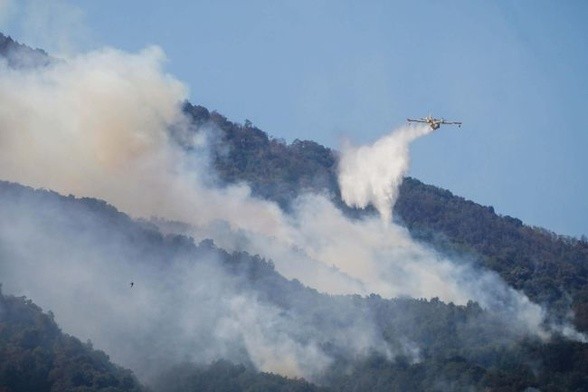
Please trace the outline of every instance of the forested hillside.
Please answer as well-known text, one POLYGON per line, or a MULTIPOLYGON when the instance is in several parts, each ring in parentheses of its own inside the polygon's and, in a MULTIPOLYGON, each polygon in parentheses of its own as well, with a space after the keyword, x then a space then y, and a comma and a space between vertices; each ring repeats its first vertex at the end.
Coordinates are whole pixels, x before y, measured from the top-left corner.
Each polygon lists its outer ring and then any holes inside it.
MULTIPOLYGON (((28 298, 5 295, 0 291, 0 389, 8 392, 53 391, 105 391, 114 392, 151 390, 142 387, 131 372, 111 363, 109 358, 104 352, 93 349, 91 342, 83 343, 74 337, 61 332, 55 321, 52 313, 46 314, 28 298)), ((260 373, 251 368, 234 365, 226 361, 219 361, 209 366, 189 364, 179 364, 159 375, 153 386, 154 391, 168 392, 201 391, 268 391, 309 392, 326 390, 315 386, 303 380, 292 380, 273 374, 260 373)))
POLYGON ((484 266, 497 272, 513 287, 524 292, 535 302, 548 305, 564 315, 571 305, 575 312, 575 325, 585 331, 588 327, 588 242, 555 234, 543 229, 526 226, 520 220, 507 216, 498 216, 491 207, 484 207, 454 195, 448 191, 425 185, 414 179, 407 179, 401 189, 401 194, 396 207, 399 215, 414 235, 427 241, 440 248, 471 251, 480 256, 480 261, 484 266))
POLYGON ((112 364, 105 353, 93 349, 91 343, 84 344, 74 337, 62 333, 56 324, 51 313, 46 314, 37 306, 25 298, 3 295, 0 291, 0 389, 7 391, 98 391, 103 390, 114 391, 138 391, 143 390, 131 372, 112 364))
MULTIPOLYGON (((302 270, 314 255, 299 248, 304 236, 294 237, 286 252, 271 253, 273 260, 264 257, 263 250, 278 241, 276 231, 269 232, 253 255, 242 250, 251 248, 219 244, 225 235, 240 246, 260 239, 246 236, 247 227, 231 226, 231 214, 240 214, 241 203, 227 215, 212 215, 201 221, 182 222, 132 217, 103 200, 38 189, 0 180, 0 283, 7 295, 0 293, 0 390, 17 391, 44 390, 144 390, 138 379, 152 391, 472 391, 523 391, 532 388, 547 391, 588 391, 588 344, 565 322, 571 319, 579 329, 588 331, 588 243, 527 226, 523 222, 411 178, 405 178, 394 211, 394 220, 408 229, 418 244, 451 258, 451 274, 440 276, 440 293, 452 284, 473 284, 492 292, 488 295, 497 306, 487 308, 474 301, 445 302, 436 297, 412 298, 405 295, 334 295, 321 292, 283 274, 279 262, 302 270), (520 290, 547 310, 547 317, 533 304, 510 287, 520 290), (72 335, 92 340, 85 345, 72 335), (290 260, 291 252, 301 256, 290 260)), ((211 146, 214 187, 198 190, 210 194, 196 214, 206 215, 208 206, 226 201, 223 187, 237 192, 245 208, 258 206, 259 199, 251 200, 247 189, 227 186, 245 181, 255 196, 275 201, 264 206, 281 220, 295 219, 297 197, 306 192, 325 194, 336 207, 334 216, 352 217, 334 222, 354 223, 376 211, 347 208, 341 200, 337 177, 338 152, 311 141, 286 142, 274 139, 247 120, 243 125, 231 122, 220 114, 186 102, 182 108, 194 125, 188 132, 204 132, 211 146)), ((30 49, 0 34, 0 53, 11 67, 43 66, 51 61, 43 51, 30 49)), ((174 148, 174 157, 200 152, 171 126, 160 129, 166 144, 168 134, 185 149, 174 148)), ((422 286, 431 281, 401 268, 391 271, 422 286)), ((396 262, 415 266, 424 253, 400 253, 396 262)), ((369 269, 361 253, 351 255, 357 269, 369 269)), ((325 241, 320 231, 304 233, 317 242, 325 241)), ((435 265, 449 267, 450 263, 435 254, 435 265)), ((183 199, 160 197, 159 205, 183 199)), ((92 171, 80 171, 73 180, 92 175, 92 171)), ((190 187, 177 187, 169 192, 188 191, 190 187)), ((298 220, 287 229, 304 224, 298 220)), ((340 273, 334 264, 331 272, 340 273)))
MULTIPOLYGON (((535 302, 549 306, 562 318, 572 306, 575 314, 574 323, 578 328, 588 331, 588 242, 558 235, 543 229, 526 226, 516 218, 497 215, 492 207, 484 207, 439 188, 425 184, 413 178, 406 178, 401 187, 399 197, 394 209, 395 218, 408 228, 413 236, 444 252, 476 259, 484 266, 495 271, 514 288, 521 290, 535 302)), ((329 193, 337 205, 351 215, 358 216, 359 212, 345 207, 341 200, 336 178, 337 152, 310 141, 295 141, 290 144, 272 138, 249 123, 244 125, 231 122, 218 113, 186 103, 185 110, 199 127, 205 124, 217 130, 222 141, 217 148, 214 162, 221 178, 229 182, 246 181, 256 194, 276 201, 286 208, 297 195, 306 191, 329 193)))
MULTIPOLYGON (((230 362, 219 362, 210 366, 198 362, 173 365, 175 356, 159 355, 170 350, 175 343, 169 336, 181 314, 196 312, 199 319, 211 317, 200 301, 213 301, 217 312, 223 312, 223 298, 211 291, 186 298, 178 276, 173 274, 181 259, 194 266, 219 266, 226 275, 225 284, 234 287, 236 299, 254 293, 257 301, 243 304, 238 311, 246 314, 254 308, 266 307, 273 316, 272 331, 300 343, 312 341, 330 358, 328 366, 317 372, 313 381, 329 389, 339 391, 370 390, 376 391, 433 390, 468 390, 472 388, 512 391, 533 387, 556 391, 581 390, 588 387, 588 345, 559 338, 546 342, 513 328, 510 322, 485 311, 472 301, 465 306, 444 303, 436 299, 384 299, 376 295, 367 297, 325 295, 279 275, 269 261, 243 253, 226 253, 207 240, 198 245, 185 236, 161 235, 153 225, 132 220, 101 200, 60 196, 53 192, 33 189, 0 181, 0 234, 0 257, 4 279, 11 276, 18 264, 35 262, 41 270, 67 238, 67 253, 63 253, 64 267, 71 253, 80 266, 92 272, 92 282, 86 281, 64 297, 85 295, 83 286, 89 286, 100 297, 88 299, 97 307, 105 297, 109 302, 118 297, 108 291, 121 290, 111 284, 121 281, 113 275, 118 265, 126 263, 149 273, 135 283, 137 287, 125 290, 149 290, 156 296, 172 295, 173 303, 164 300, 165 324, 145 325, 142 319, 112 320, 106 307, 94 319, 85 320, 108 332, 98 344, 106 345, 110 339, 154 363, 163 373, 150 375, 154 389, 163 391, 214 390, 277 390, 314 391, 317 387, 300 380, 292 380, 256 372, 248 355, 228 354, 230 362), (41 244, 29 244, 32 249, 15 252, 8 233, 24 226, 29 227, 27 221, 36 227, 27 231, 29 238, 45 238, 41 244), (381 345, 358 352, 349 343, 349 335, 364 339, 370 334, 381 340, 381 345), (110 269, 99 274, 91 260, 99 260, 110 269), (27 252, 43 256, 46 260, 31 261, 27 252), (159 280, 164 281, 163 287, 150 288, 159 280), (122 253, 125 259, 109 260, 122 253), (159 271, 150 281, 151 272, 159 271)), ((5 356, 2 385, 15 385, 14 390, 27 390, 28 381, 49 389, 51 385, 85 385, 89 387, 139 388, 130 373, 109 364, 105 354, 93 351, 73 338, 62 336, 52 318, 24 298, 2 297, 2 349, 5 356), (66 367, 61 373, 51 370, 66 367)), ((127 304, 121 315, 138 313, 135 305, 122 297, 115 301, 127 304)), ((60 292, 70 289, 55 275, 60 292)), ((29 269, 30 284, 37 283, 38 275, 29 269)), ((193 349, 205 349, 207 344, 199 339, 193 349)), ((191 288, 204 284, 194 279, 191 288)), ((149 307, 159 307, 158 301, 152 301, 149 307)))

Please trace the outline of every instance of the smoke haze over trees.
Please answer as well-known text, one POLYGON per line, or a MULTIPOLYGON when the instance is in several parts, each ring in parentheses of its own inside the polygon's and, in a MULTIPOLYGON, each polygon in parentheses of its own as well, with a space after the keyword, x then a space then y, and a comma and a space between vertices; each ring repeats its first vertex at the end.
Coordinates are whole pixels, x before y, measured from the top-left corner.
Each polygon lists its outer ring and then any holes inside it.
MULTIPOLYGON (((386 190, 398 194, 392 222, 384 210, 391 208, 397 194, 362 194, 349 204, 361 207, 375 204, 386 224, 370 208, 360 210, 346 206, 337 178, 340 160, 338 153, 310 141, 281 142, 250 124, 234 124, 219 114, 186 102, 182 84, 162 71, 163 52, 155 47, 135 55, 109 49, 30 69, 4 63, 0 79, 1 179, 0 189, 0 273, 5 293, 26 296, 52 313, 63 331, 87 340, 158 390, 189 390, 258 389, 318 390, 317 385, 334 390, 460 390, 492 388, 573 390, 587 387, 587 346, 581 333, 588 326, 588 293, 586 289, 588 250, 587 243, 526 226, 521 222, 407 177, 400 186, 406 163, 386 190), (258 371, 305 378, 290 380, 258 371), (36 190, 15 182, 49 190, 36 190)), ((113 372, 108 385, 127 389, 138 388, 131 376, 82 345, 105 371, 113 372)), ((47 348, 60 333, 50 320, 51 337, 35 326, 26 349, 47 348)), ((47 369, 56 364, 48 350, 47 363, 37 381, 48 388, 58 384, 47 369)), ((48 320, 31 302, 4 295, 3 301, 28 305, 37 319, 48 320)), ((12 332, 3 336, 3 350, 23 340, 12 332)), ((20 328, 2 312, 0 320, 9 332, 20 328)))

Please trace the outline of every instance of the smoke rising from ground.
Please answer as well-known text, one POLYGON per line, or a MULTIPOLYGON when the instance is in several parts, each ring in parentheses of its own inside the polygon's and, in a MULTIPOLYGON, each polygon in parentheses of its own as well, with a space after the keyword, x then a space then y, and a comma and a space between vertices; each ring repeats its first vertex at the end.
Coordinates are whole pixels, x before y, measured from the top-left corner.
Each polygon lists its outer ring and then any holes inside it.
POLYGON ((216 188, 205 185, 210 169, 206 161, 205 133, 194 133, 181 112, 181 104, 187 92, 178 81, 162 72, 163 53, 155 47, 136 54, 128 54, 109 49, 81 56, 42 69, 25 71, 6 69, 0 77, 0 119, 2 126, 0 150, 0 177, 33 186, 53 189, 63 194, 96 197, 106 200, 132 216, 148 218, 154 216, 188 223, 198 229, 200 239, 212 238, 223 247, 233 250, 245 250, 272 258, 281 273, 323 291, 337 294, 378 293, 386 296, 405 295, 424 297, 438 296, 444 300, 465 303, 468 299, 450 277, 444 278, 448 269, 432 254, 410 264, 401 261, 416 248, 409 236, 397 227, 385 229, 369 218, 363 221, 350 221, 323 196, 300 197, 293 215, 286 215, 275 204, 252 198, 248 187, 243 185, 216 188), (201 153, 188 155, 169 139, 169 128, 181 133, 201 153), (411 279, 391 279, 385 263, 392 265, 411 279))
POLYGON ((62 193, 96 197, 106 200, 134 216, 149 217, 153 215, 196 224, 222 219, 255 231, 273 233, 280 229, 275 224, 282 216, 278 208, 250 198, 248 187, 236 186, 221 190, 211 190, 200 185, 208 170, 198 162, 199 156, 189 157, 169 140, 169 128, 182 132, 195 148, 204 142, 191 131, 181 111, 181 106, 187 94, 184 85, 162 71, 164 56, 160 49, 153 47, 136 54, 130 54, 108 49, 76 57, 49 67, 28 71, 4 68, 0 80, 0 92, 2 131, 0 138, 0 174, 1 178, 39 187, 46 187, 62 193))
MULTIPOLYGON (((135 217, 158 216, 204 228, 220 223, 234 239, 242 232, 259 243, 276 238, 289 250, 295 242, 296 228, 276 205, 250 197, 249 188, 243 185, 215 188, 205 186, 209 168, 206 163, 205 134, 195 134, 180 110, 187 91, 180 83, 162 71, 163 54, 158 48, 151 48, 135 55, 109 49, 83 55, 39 69, 17 70, 4 66, 0 75, 0 178, 69 194, 102 198, 135 217), (190 156, 169 139, 171 129, 200 153, 190 156)), ((144 267, 125 245, 111 245, 108 253, 92 244, 92 240, 109 243, 100 232, 90 232, 79 242, 72 244, 68 238, 72 233, 36 230, 37 225, 30 221, 19 222, 18 218, 31 208, 26 206, 11 219, 4 217, 3 238, 13 256, 4 261, 2 277, 9 292, 27 295, 54 312, 66 331, 94 341, 97 346, 108 350, 116 360, 143 374, 148 374, 153 365, 147 359, 155 353, 162 358, 208 361, 224 357, 239 361, 251 360, 259 369, 295 376, 309 376, 329 363, 328 357, 318 349, 310 332, 305 344, 291 337, 293 321, 284 322, 279 311, 255 301, 255 294, 235 289, 232 280, 216 270, 211 260, 199 267, 186 266, 183 260, 172 262, 164 272, 144 267), (149 347, 149 355, 139 348, 140 342, 153 341, 154 332, 174 339, 163 339, 164 344, 149 347), (128 280, 137 280, 132 299, 128 298, 128 280)), ((349 326, 365 337, 360 350, 385 346, 377 336, 352 321, 349 326)), ((330 278, 340 292, 345 284, 331 276, 344 275, 307 261, 330 278)), ((66 227, 75 226, 76 219, 68 219, 68 211, 52 211, 51 220, 66 220, 66 227)), ((302 279, 315 273, 304 268, 298 274, 302 279)), ((215 237, 212 233, 205 233, 204 238, 215 237)))
POLYGON ((222 358, 254 365, 259 369, 287 375, 311 378, 327 368, 334 360, 327 348, 346 358, 359 358, 376 351, 389 358, 410 353, 402 347, 393 349, 389 348, 370 313, 349 298, 331 299, 294 283, 296 297, 289 297, 281 291, 293 287, 284 281, 277 287, 271 282, 249 280, 250 259, 246 256, 244 264, 236 264, 220 252, 203 246, 196 248, 184 238, 163 238, 152 231, 153 227, 132 221, 94 200, 81 201, 44 193, 39 196, 30 191, 21 192, 18 187, 0 183, 0 217, 0 271, 6 291, 20 295, 26 295, 48 310, 52 310, 65 331, 83 339, 91 339, 97 348, 105 350, 116 362, 129 367, 145 380, 157 373, 163 365, 184 361, 209 362, 222 358), (226 265, 234 265, 238 268, 231 274, 226 265))
MULTIPOLYGON (((150 48, 134 55, 107 48, 34 70, 0 69, 0 178, 73 195, 101 198, 134 217, 156 217, 188 223, 196 239, 212 238, 222 248, 258 254, 273 260, 279 273, 330 294, 378 293, 384 296, 436 297, 462 304, 473 298, 525 333, 544 334, 541 309, 510 288, 495 275, 441 257, 413 241, 406 230, 395 225, 385 225, 371 216, 357 221, 345 217, 326 196, 302 195, 288 215, 275 204, 252 197, 246 184, 218 188, 208 185, 212 172, 207 160, 206 130, 194 130, 180 110, 187 93, 181 83, 163 71, 164 54, 157 48, 150 48), (189 154, 169 138, 171 129, 193 148, 189 154)), ((34 218, 19 223, 17 214, 2 223, 2 237, 18 263, 4 263, 2 274, 7 290, 27 295, 55 313, 64 330, 92 340, 124 365, 148 373, 153 362, 142 356, 141 343, 155 341, 148 351, 164 358, 208 360, 224 357, 251 362, 262 370, 306 376, 329 365, 331 359, 319 346, 321 334, 331 334, 352 356, 374 350, 388 350, 371 322, 350 315, 345 323, 335 322, 322 329, 295 323, 296 317, 257 300, 255 292, 238 289, 234 279, 219 271, 213 256, 194 267, 189 260, 171 258, 167 268, 145 267, 126 244, 97 249, 91 242, 105 234, 91 231, 81 243, 69 244, 68 233, 49 233, 36 230, 34 218), (138 283, 130 298, 128 291, 129 276, 138 283), (159 348, 153 334, 169 336, 159 348)), ((427 127, 408 127, 368 147, 346 148, 341 159, 341 186, 345 201, 361 208, 373 202, 386 223, 408 164, 408 142, 429 132, 427 127)), ((75 219, 68 221, 68 211, 55 210, 50 219, 61 218, 75 227, 75 219)))

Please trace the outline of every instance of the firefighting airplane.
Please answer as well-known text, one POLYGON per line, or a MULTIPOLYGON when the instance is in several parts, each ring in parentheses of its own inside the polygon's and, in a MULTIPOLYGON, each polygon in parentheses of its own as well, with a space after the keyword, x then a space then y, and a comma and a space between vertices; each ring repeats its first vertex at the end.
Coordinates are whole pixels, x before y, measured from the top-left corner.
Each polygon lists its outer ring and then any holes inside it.
POLYGON ((460 128, 462 124, 462 122, 449 121, 444 120, 443 118, 439 119, 433 117, 429 115, 429 116, 419 119, 407 119, 408 122, 412 122, 425 123, 427 124, 434 130, 438 129, 442 124, 449 125, 456 125, 460 128))

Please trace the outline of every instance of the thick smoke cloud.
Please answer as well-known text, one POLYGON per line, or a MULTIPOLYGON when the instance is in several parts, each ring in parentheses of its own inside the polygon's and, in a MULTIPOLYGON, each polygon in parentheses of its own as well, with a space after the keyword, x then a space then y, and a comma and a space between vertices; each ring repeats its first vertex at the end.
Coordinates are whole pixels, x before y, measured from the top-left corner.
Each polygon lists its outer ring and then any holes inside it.
POLYGON ((183 131, 195 147, 203 141, 186 133, 190 131, 181 112, 181 105, 186 96, 186 90, 182 84, 162 71, 163 54, 159 48, 151 48, 137 54, 128 54, 110 49, 79 56, 46 68, 28 71, 4 69, 0 78, 0 92, 2 131, 0 138, 0 174, 2 178, 38 187, 46 187, 62 193, 96 197, 106 200, 134 216, 149 217, 153 215, 197 224, 222 219, 254 231, 273 233, 280 229, 277 222, 282 216, 277 207, 250 198, 248 187, 236 186, 221 190, 210 190, 199 185, 207 169, 198 170, 197 155, 189 159, 168 140, 170 127, 183 131))
POLYGON ((0 147, 0 177, 36 187, 45 187, 61 193, 102 198, 135 217, 159 216, 169 220, 186 222, 197 228, 199 239, 212 238, 223 247, 233 250, 245 250, 272 258, 283 274, 323 291, 339 294, 368 294, 374 292, 387 296, 404 295, 419 297, 438 296, 445 300, 463 303, 468 299, 451 279, 444 279, 446 267, 433 256, 423 258, 427 262, 407 264, 399 261, 411 253, 414 245, 407 234, 397 227, 383 229, 380 224, 371 220, 349 221, 323 196, 300 197, 294 214, 287 216, 274 204, 252 198, 246 185, 217 188, 205 186, 209 171, 204 154, 188 155, 169 140, 169 128, 185 133, 185 138, 202 153, 206 151, 204 133, 194 133, 179 109, 187 91, 178 81, 162 72, 163 55, 159 49, 153 48, 137 54, 128 54, 110 49, 77 57, 40 70, 20 71, 6 69, 0 78, 0 119, 3 129, 0 147), (396 268, 411 279, 389 279, 393 274, 384 272, 384 259, 399 260, 396 268))
MULTIPOLYGON (((463 304, 472 298, 505 319, 512 319, 513 328, 532 334, 544 334, 541 309, 507 286, 495 274, 480 272, 464 263, 455 263, 414 242, 406 230, 371 217, 352 221, 341 213, 326 196, 302 195, 288 215, 275 204, 252 197, 246 184, 218 188, 209 185, 214 174, 207 162, 207 130, 194 130, 182 114, 181 105, 187 94, 185 86, 164 71, 162 50, 153 47, 133 55, 110 48, 64 60, 36 70, 0 69, 0 178, 36 187, 49 188, 66 195, 99 197, 134 217, 151 218, 188 223, 190 232, 197 240, 212 238, 222 249, 241 250, 273 259, 277 270, 287 277, 331 294, 380 294, 386 296, 436 297, 463 304), (169 139, 171 130, 191 146, 190 154, 169 139)), ((165 270, 134 263, 125 245, 114 246, 107 253, 83 241, 75 245, 68 244, 66 233, 49 233, 36 231, 34 221, 18 222, 18 214, 3 223, 2 236, 18 263, 4 263, 2 274, 7 291, 26 295, 52 311, 66 331, 91 340, 108 351, 116 361, 148 374, 154 361, 140 354, 142 341, 158 341, 151 338, 155 332, 171 337, 148 351, 167 358, 207 361, 222 357, 253 362, 260 369, 290 375, 312 376, 312 372, 325 368, 331 360, 319 346, 321 332, 336 336, 340 345, 355 356, 377 348, 392 356, 369 320, 350 316, 347 323, 333 323, 328 329, 308 328, 279 309, 257 300, 255 291, 238 289, 236 282, 217 268, 217 259, 205 260, 195 267, 186 260, 173 260, 165 270), (128 277, 139 282, 131 297, 128 292, 128 277), (298 331, 305 331, 305 336, 296 338, 298 331), (349 339, 349 336, 362 336, 362 339, 349 339)), ((426 128, 406 128, 366 148, 346 148, 341 160, 341 185, 347 203, 362 207, 373 202, 388 223, 397 188, 408 165, 408 142, 428 132, 426 128)), ((67 211, 55 211, 51 218, 67 220, 67 211)), ((100 233, 88 233, 88 240, 100 238, 100 233)))
MULTIPOLYGON (((295 284, 297 298, 289 298, 260 282, 250 282, 247 270, 248 261, 233 273, 226 267, 226 255, 204 246, 198 248, 176 237, 166 240, 154 233, 152 226, 130 221, 94 201, 79 202, 72 198, 55 198, 48 194, 37 197, 29 191, 11 196, 9 191, 0 208, 0 272, 6 292, 27 295, 46 309, 52 310, 65 331, 83 339, 90 338, 97 348, 104 349, 116 362, 132 368, 145 380, 158 373, 163 365, 187 361, 206 363, 221 358, 253 365, 262 370, 310 378, 319 374, 333 362, 333 357, 325 349, 325 343, 347 358, 361 357, 375 351, 390 358, 404 353, 403 348, 390 349, 378 329, 371 314, 353 304, 351 298, 336 301, 295 284)), ((0 183, 0 194, 11 187, 0 183)))
MULTIPOLYGON (((262 243, 276 237, 288 247, 295 243, 296 229, 276 205, 251 198, 248 187, 241 185, 219 189, 204 186, 208 173, 203 133, 195 134, 183 116, 180 108, 187 92, 179 82, 162 72, 163 54, 158 48, 151 48, 136 55, 109 49, 76 57, 40 69, 16 70, 4 66, 0 75, 0 178, 69 194, 102 198, 135 217, 158 216, 203 228, 220 224, 235 239, 240 231, 262 243), (189 156, 168 138, 171 130, 176 134, 202 154, 189 156)), ((92 241, 109 243, 99 232, 89 232, 82 242, 70 243, 67 233, 39 231, 34 221, 19 220, 31 207, 25 206, 11 218, 5 216, 2 237, 13 256, 3 260, 2 273, 7 291, 27 295, 54 312, 66 331, 91 339, 119 362, 148 375, 154 361, 148 360, 149 356, 205 361, 221 358, 243 361, 250 360, 260 369, 295 376, 309 376, 328 365, 329 358, 319 350, 311 332, 303 345, 291 336, 294 322, 281 320, 280 311, 256 301, 254 293, 237 290, 234 282, 209 261, 192 268, 182 260, 169 264, 169 270, 161 271, 146 267, 128 255, 133 251, 122 245, 114 246, 107 253, 92 245, 92 241), (160 341, 151 336, 155 333, 173 338, 163 340, 160 347, 149 346, 149 355, 139 348, 143 341, 160 341), (138 283, 130 299, 127 292, 129 276, 138 283)), ((357 350, 385 346, 379 337, 351 322, 349 327, 366 338, 357 350)), ((67 220, 66 226, 74 226, 77 219, 68 218, 68 211, 52 211, 51 220, 67 220)), ((322 267, 326 276, 341 274, 322 267)), ((215 237, 212 232, 203 234, 203 238, 215 237)), ((331 276, 334 286, 343 284, 331 276)), ((306 262, 319 270, 317 262, 306 262)), ((313 274, 303 270, 301 277, 313 274)))

